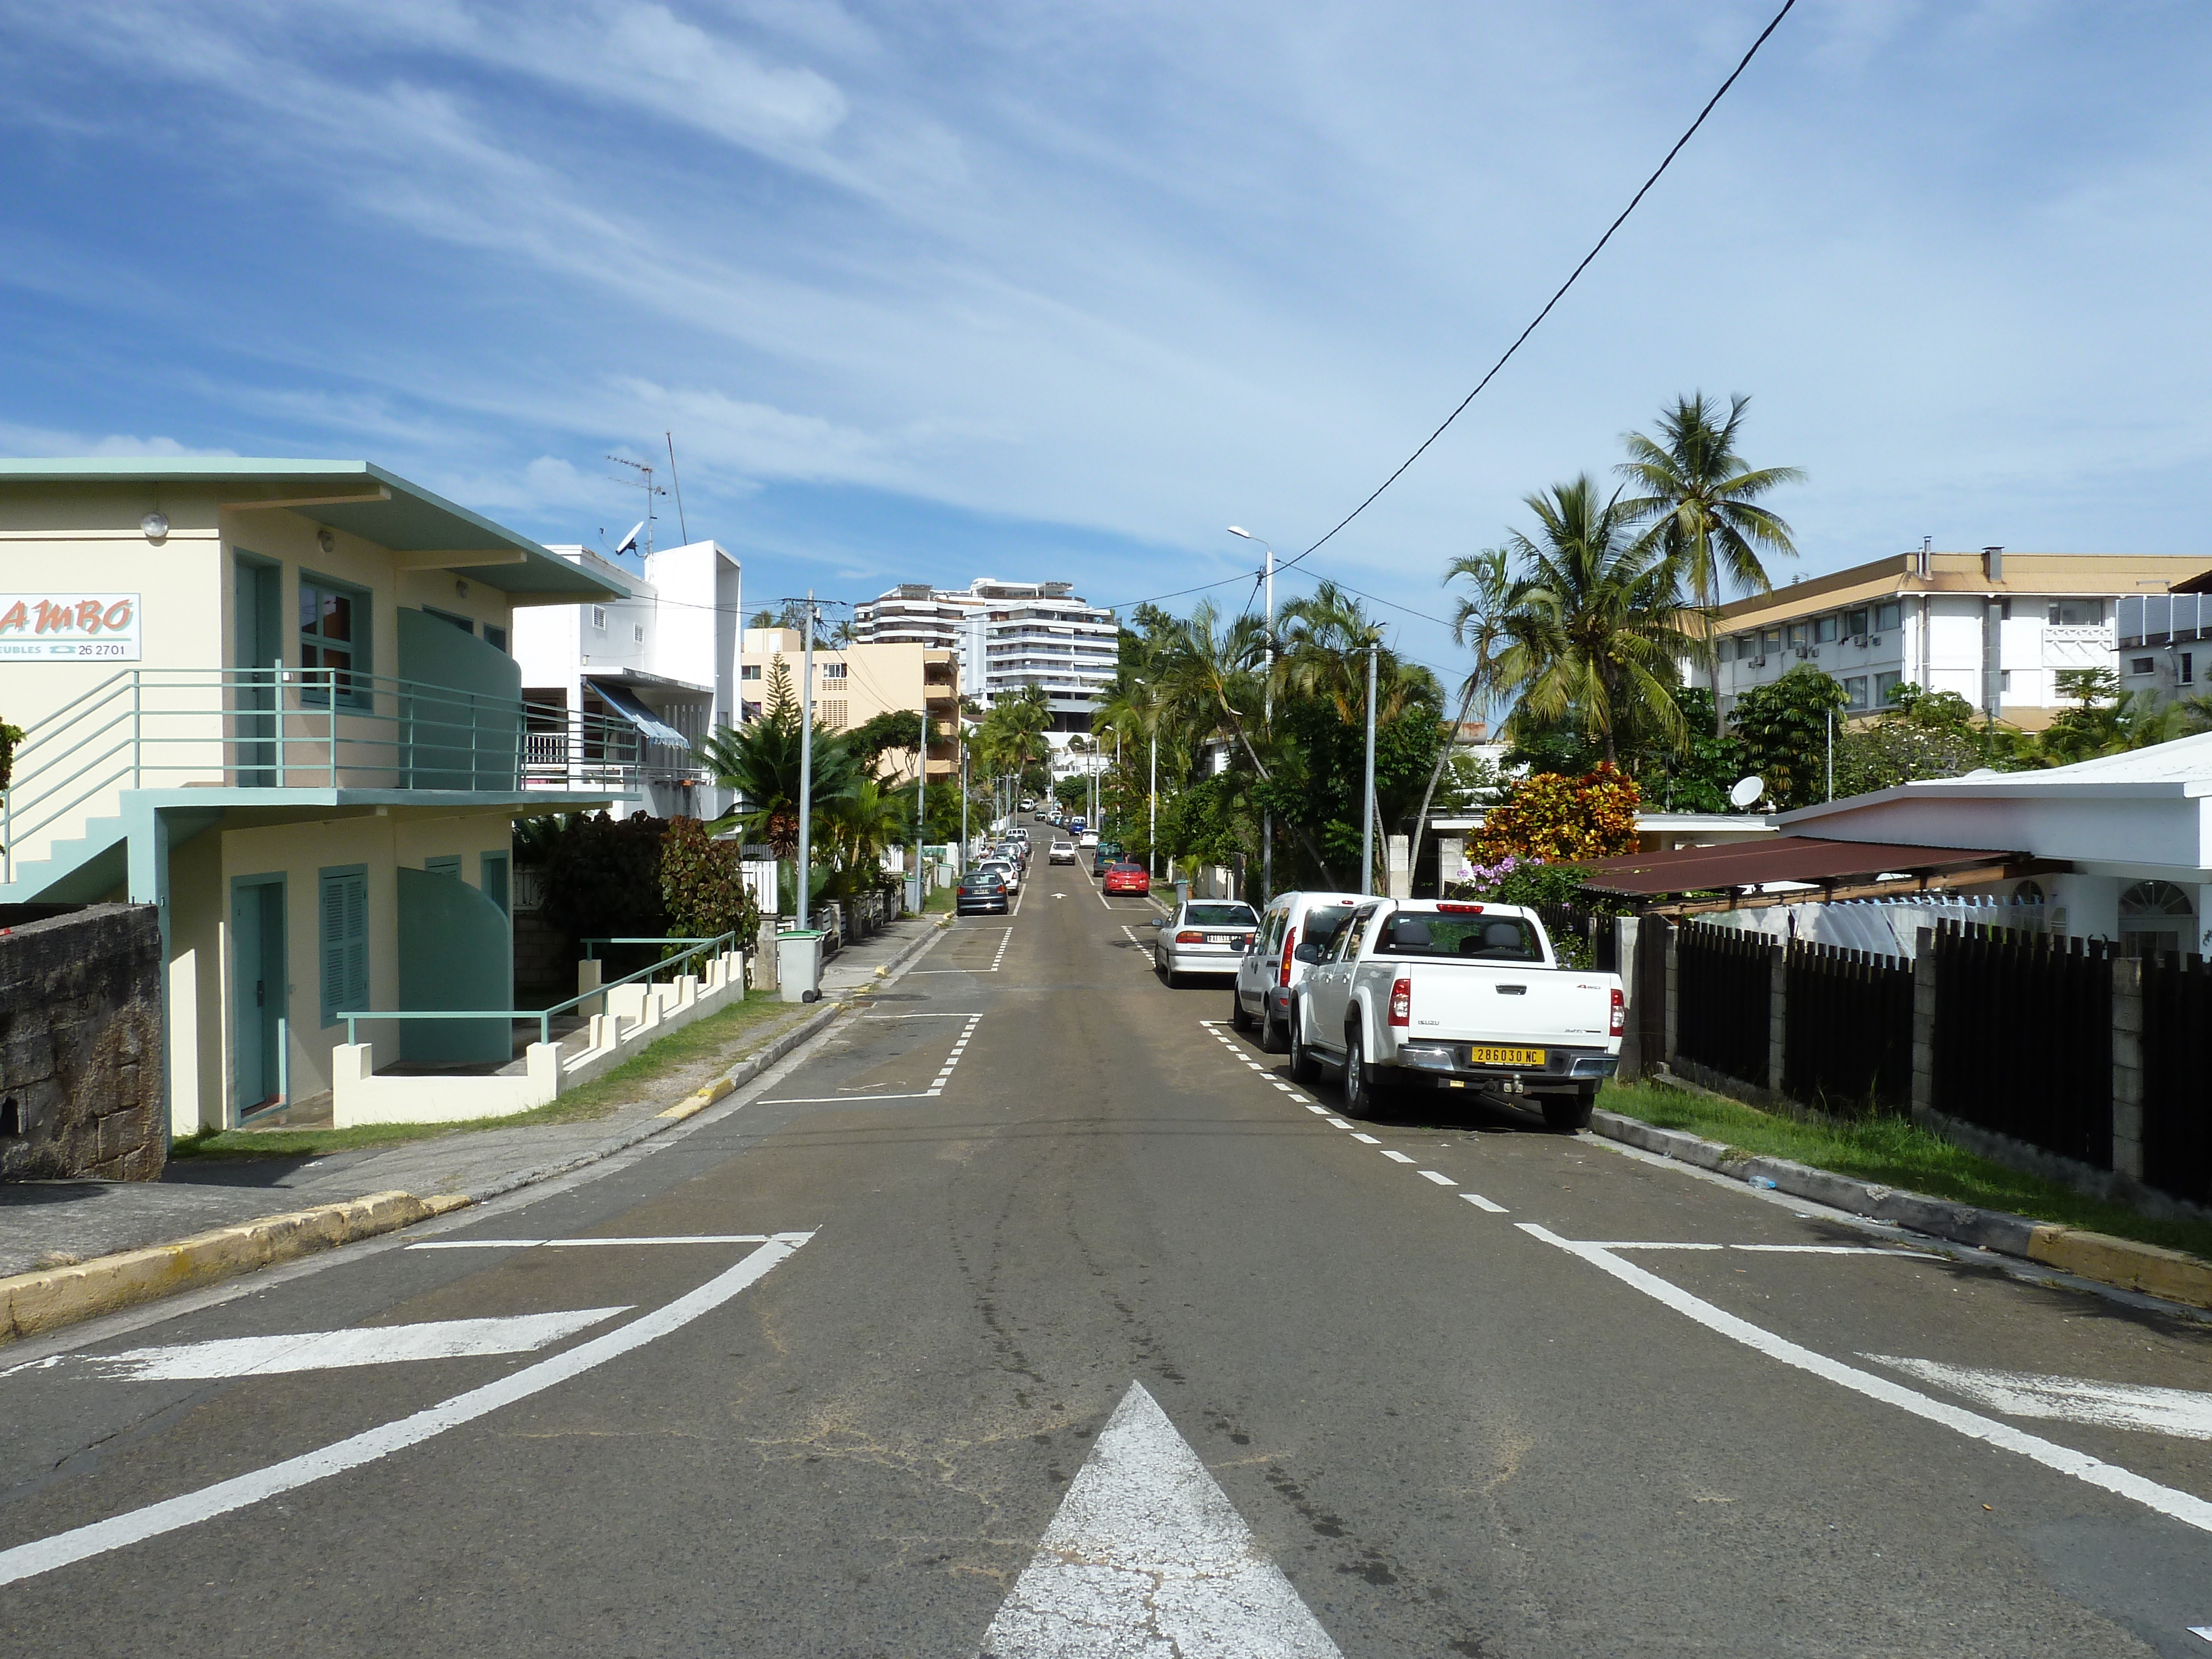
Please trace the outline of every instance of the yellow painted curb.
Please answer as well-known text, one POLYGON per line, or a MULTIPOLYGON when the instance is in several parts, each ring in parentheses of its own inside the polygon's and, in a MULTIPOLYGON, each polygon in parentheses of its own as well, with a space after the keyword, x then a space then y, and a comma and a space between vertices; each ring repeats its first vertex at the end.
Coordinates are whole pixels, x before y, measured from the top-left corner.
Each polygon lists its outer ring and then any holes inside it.
POLYGON ((2028 1243, 2029 1258, 2071 1273, 2145 1294, 2212 1309, 2212 1263, 2185 1253, 2088 1231, 2048 1225, 2036 1228, 2028 1243))
POLYGON ((345 1202, 272 1216, 203 1233, 167 1244, 103 1256, 87 1262, 0 1279, 0 1343, 111 1312, 216 1280, 380 1234, 465 1206, 472 1201, 462 1194, 440 1194, 427 1201, 396 1189, 345 1202))
POLYGON ((689 1118, 714 1103, 733 1091, 735 1085, 727 1077, 716 1079, 676 1105, 656 1115, 659 1119, 678 1121, 689 1118))

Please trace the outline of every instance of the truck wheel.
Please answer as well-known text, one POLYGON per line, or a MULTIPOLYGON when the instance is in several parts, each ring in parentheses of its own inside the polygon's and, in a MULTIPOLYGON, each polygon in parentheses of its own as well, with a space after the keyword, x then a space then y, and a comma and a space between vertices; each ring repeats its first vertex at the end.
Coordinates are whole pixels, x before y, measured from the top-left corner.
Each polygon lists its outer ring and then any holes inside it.
POLYGON ((1543 1101, 1542 1109, 1547 1129, 1556 1133, 1572 1133, 1588 1127, 1591 1122, 1594 1106, 1594 1096, 1551 1097, 1543 1101))
POLYGON ((1229 1024, 1232 1030, 1241 1033, 1250 1031, 1254 1024, 1253 1018, 1243 1007, 1239 989, 1232 984, 1229 1024))
POLYGON ((1294 1003, 1287 1013, 1289 1054, 1288 1073, 1293 1082, 1310 1086, 1318 1081, 1321 1072, 1320 1063, 1303 1038, 1302 1017, 1294 1003))
POLYGON ((1346 1114, 1368 1120, 1386 1103, 1394 1091, 1382 1080, 1377 1069, 1364 1057, 1359 1029, 1356 1024, 1347 1027, 1343 1078, 1346 1114))

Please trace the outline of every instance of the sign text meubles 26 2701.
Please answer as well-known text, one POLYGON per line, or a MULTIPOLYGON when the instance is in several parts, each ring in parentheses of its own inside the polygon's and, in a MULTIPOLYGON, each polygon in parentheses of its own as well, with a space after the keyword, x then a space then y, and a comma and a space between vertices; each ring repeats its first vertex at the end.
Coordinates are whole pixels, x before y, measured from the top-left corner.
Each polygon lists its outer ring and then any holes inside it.
POLYGON ((0 659, 103 659, 112 660, 140 660, 142 654, 139 595, 133 593, 53 592, 35 593, 0 590, 0 659))

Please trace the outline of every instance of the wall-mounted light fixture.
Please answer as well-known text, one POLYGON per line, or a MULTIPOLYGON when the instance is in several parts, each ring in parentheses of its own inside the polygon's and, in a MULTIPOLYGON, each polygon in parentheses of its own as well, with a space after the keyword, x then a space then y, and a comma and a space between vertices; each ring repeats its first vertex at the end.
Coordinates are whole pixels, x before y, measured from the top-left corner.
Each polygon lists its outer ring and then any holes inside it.
POLYGON ((324 554, 330 555, 335 553, 337 543, 334 532, 327 527, 318 528, 316 538, 318 546, 324 554))
POLYGON ((170 529, 170 521, 164 514, 157 510, 146 514, 140 521, 140 529, 148 540, 159 543, 167 537, 170 529))
POLYGON ((465 599, 468 597, 470 590, 466 580, 457 579, 455 584, 455 591, 458 597, 465 599))

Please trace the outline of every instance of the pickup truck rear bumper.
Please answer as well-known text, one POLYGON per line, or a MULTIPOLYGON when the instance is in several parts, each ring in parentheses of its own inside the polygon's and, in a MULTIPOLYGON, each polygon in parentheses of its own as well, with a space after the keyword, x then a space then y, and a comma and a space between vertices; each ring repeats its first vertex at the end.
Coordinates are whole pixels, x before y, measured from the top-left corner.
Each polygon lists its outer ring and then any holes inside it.
POLYGON ((1394 1057, 1395 1068, 1409 1079, 1425 1076, 1439 1085, 1468 1087, 1510 1083, 1521 1085, 1516 1092, 1592 1085, 1614 1074, 1620 1057, 1603 1049, 1547 1047, 1543 1067, 1477 1065, 1467 1060, 1468 1044, 1401 1041, 1394 1057))

